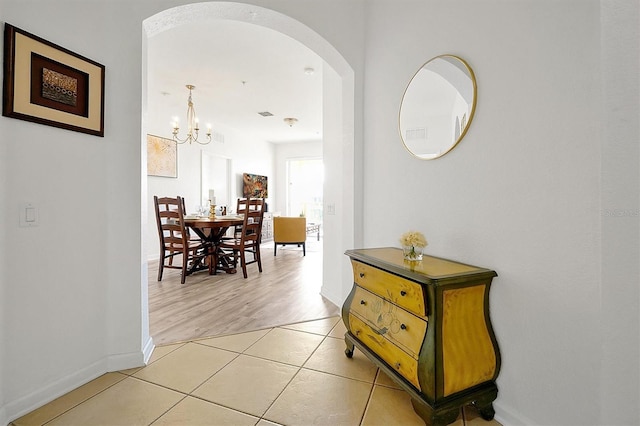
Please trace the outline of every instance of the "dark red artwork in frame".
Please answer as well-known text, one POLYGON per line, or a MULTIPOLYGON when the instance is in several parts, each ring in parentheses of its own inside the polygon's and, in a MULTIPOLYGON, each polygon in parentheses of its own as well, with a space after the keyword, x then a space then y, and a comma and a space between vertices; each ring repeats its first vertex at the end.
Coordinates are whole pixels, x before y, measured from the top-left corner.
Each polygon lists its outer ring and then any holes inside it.
POLYGON ((5 22, 4 37, 4 71, 2 115, 19 119, 104 137, 104 112, 105 66, 94 61, 9 24, 5 22), (75 81, 73 102, 57 100, 54 96, 48 96, 42 84, 44 67, 50 72, 62 75, 64 79, 75 81), (41 106, 53 111, 58 111, 89 119, 91 124, 86 126, 69 121, 61 120, 48 115, 16 110, 16 97, 27 96, 29 104, 41 106), (39 43, 54 49, 52 57, 46 57, 23 47, 19 54, 28 54, 32 57, 27 70, 16 63, 17 46, 16 39, 19 35, 35 43, 39 43), (15 86, 15 72, 30 74, 29 88, 15 86), (64 63, 66 55, 72 56, 81 61, 87 72, 75 68, 64 63), (95 105, 94 109, 90 110, 89 105, 95 105), (24 93, 26 89, 30 93, 24 93))
POLYGON ((32 52, 31 57, 31 101, 32 103, 78 115, 88 118, 88 85, 89 75, 86 73, 32 52), (74 96, 74 103, 70 104, 45 96, 44 91, 45 84, 44 80, 45 70, 61 75, 76 83, 76 96, 74 96))

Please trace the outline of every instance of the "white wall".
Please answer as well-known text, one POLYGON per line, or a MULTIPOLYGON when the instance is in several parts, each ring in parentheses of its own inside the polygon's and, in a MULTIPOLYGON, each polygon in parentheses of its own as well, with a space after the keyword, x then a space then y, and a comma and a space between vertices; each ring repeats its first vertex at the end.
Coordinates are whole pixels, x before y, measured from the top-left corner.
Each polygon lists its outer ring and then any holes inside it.
POLYGON ((601 56, 603 88, 602 113, 603 123, 601 153, 601 230, 602 234, 601 255, 601 299, 602 368, 600 372, 602 396, 601 424, 640 424, 640 348, 638 331, 640 288, 638 281, 640 270, 638 239, 640 233, 639 186, 639 171, 638 160, 640 153, 638 142, 640 138, 639 109, 640 79, 638 66, 640 62, 640 7, 638 3, 615 0, 602 1, 601 9, 602 33, 602 48, 601 56))
POLYGON ((638 407, 638 61, 638 4, 625 3, 602 23, 609 35, 602 64, 600 48, 600 4, 595 1, 524 1, 446 2, 405 1, 400 8, 394 0, 379 0, 370 7, 367 22, 365 137, 365 246, 397 245, 397 237, 409 228, 421 229, 429 239, 428 253, 496 269, 498 275, 491 293, 491 313, 503 360, 498 382, 497 419, 505 424, 548 425, 639 424, 638 407), (477 113, 467 136, 451 153, 436 161, 419 161, 403 150, 397 132, 397 113, 403 89, 417 68, 427 59, 447 52, 465 58, 475 71, 478 83, 477 113), (603 218, 602 209, 625 206, 634 216, 619 219, 603 218), (603 112, 602 71, 606 82, 613 85, 603 112), (602 184, 613 187, 614 196, 601 198, 602 184), (380 193, 391 210, 381 209, 380 193), (389 213, 401 216, 402 220, 389 221, 389 213))
MULTIPOLYGON (((6 320, 6 311, 5 306, 7 298, 5 290, 5 284, 7 276, 5 262, 7 251, 4 244, 0 243, 0 342, 6 342, 5 328, 6 320)), ((7 147, 6 143, 0 143, 0 194, 7 194, 7 188, 6 186, 9 181, 9 177, 5 165, 5 160, 8 156, 7 147)), ((9 367, 6 361, 5 350, 6 346, 4 343, 0 347, 0 384, 4 384, 7 376, 5 369, 9 367)), ((6 423, 7 415, 5 405, 7 398, 5 395, 4 385, 0 385, 0 424, 6 423)), ((3 201, 0 205, 0 224, 7 224, 6 216, 7 210, 3 201)), ((0 241, 7 241, 5 230, 6 226, 0 226, 0 241)), ((4 134, 3 122, 5 121, 0 119, 0 134, 4 134)))
POLYGON ((140 19, 135 13, 123 15, 118 7, 96 7, 95 2, 41 2, 1 1, 0 19, 41 36, 106 65, 105 138, 97 137, 3 117, 0 121, 1 145, 0 168, 4 177, 0 195, 4 236, 1 243, 5 268, 0 279, 2 287, 2 366, 0 424, 29 409, 108 371, 142 363, 148 338, 143 331, 141 307, 140 163, 141 120, 140 97, 140 19), (39 208, 40 225, 32 228, 18 228, 18 208, 23 202, 32 202, 39 208))
POLYGON ((346 112, 354 109, 347 99, 341 99, 341 82, 336 74, 325 69, 323 76, 324 98, 340 99, 340 103, 332 102, 323 104, 324 137, 323 157, 326 173, 324 178, 323 197, 324 208, 323 217, 323 285, 321 291, 322 295, 335 304, 340 306, 350 291, 353 281, 350 263, 343 254, 346 249, 363 246, 362 240, 358 239, 356 223, 363 223, 355 214, 358 209, 357 203, 353 204, 354 194, 362 194, 361 190, 350 188, 349 182, 356 181, 354 177, 356 150, 344 149, 352 138, 347 129, 336 126, 327 126, 327 123, 340 121, 346 112), (328 143, 328 141, 338 141, 338 143, 328 143))
MULTIPOLYGON (((336 161, 349 179, 364 183, 364 192, 333 192, 325 198, 337 204, 337 217, 325 225, 366 246, 393 245, 408 225, 422 228, 430 242, 427 252, 493 268, 499 273, 491 294, 492 317, 503 358, 496 411, 504 425, 640 424, 638 409, 638 192, 638 2, 581 0, 461 1, 389 0, 349 1, 253 0, 257 4, 277 9, 310 27, 335 46, 354 70, 355 103, 343 99, 342 109, 355 117, 356 128, 323 133, 324 139, 355 140, 354 157, 342 158, 338 150, 323 154, 336 161), (397 132, 397 113, 402 93, 410 77, 425 60, 442 53, 458 54, 468 60, 478 77, 478 110, 468 134, 458 147, 443 158, 428 162, 416 160, 404 151, 397 132), (351 197, 356 208, 343 212, 344 199, 351 197), (381 193, 391 209, 381 209, 381 193), (390 214, 402 215, 402 220, 389 221, 390 214)), ((142 312, 146 264, 142 252, 146 203, 140 195, 147 179, 142 172, 142 20, 181 1, 0 0, 0 19, 51 40, 107 66, 105 136, 101 138, 0 117, 1 222, 0 305, 0 425, 103 372, 141 363, 148 341, 142 312), (40 227, 18 228, 17 207, 28 200, 40 206, 40 227)), ((331 289, 334 301, 350 286, 346 261, 335 271, 324 272, 340 290, 331 289)), ((333 246, 338 259, 345 244, 333 246)))
MULTIPOLYGON (((44 1, 0 0, 0 20, 27 30, 106 65, 105 137, 101 138, 2 117, 0 123, 2 134, 0 168, 5 176, 11 176, 11 185, 0 186, 2 228, 6 235, 1 244, 6 269, 2 270, 2 338, 0 377, 0 425, 105 372, 141 365, 152 348, 146 309, 146 248, 145 231, 149 226, 149 200, 144 194, 147 184, 144 153, 146 128, 142 126, 145 85, 143 20, 165 9, 188 2, 184 0, 122 2, 106 0, 84 1, 76 0, 44 1), (27 201, 35 203, 40 209, 40 226, 35 228, 17 228, 18 205, 27 201)), ((362 36, 346 37, 356 28, 362 28, 362 1, 344 2, 333 0, 313 5, 287 0, 279 7, 308 26, 285 20, 284 33, 305 35, 307 43, 342 72, 349 72, 349 62, 362 64, 362 36), (339 50, 334 49, 313 30, 323 33, 339 50)), ((283 26, 283 19, 276 17, 270 24, 283 26)), ((257 163, 246 165, 254 170, 257 163)), ((270 1, 254 1, 264 5, 270 1)))

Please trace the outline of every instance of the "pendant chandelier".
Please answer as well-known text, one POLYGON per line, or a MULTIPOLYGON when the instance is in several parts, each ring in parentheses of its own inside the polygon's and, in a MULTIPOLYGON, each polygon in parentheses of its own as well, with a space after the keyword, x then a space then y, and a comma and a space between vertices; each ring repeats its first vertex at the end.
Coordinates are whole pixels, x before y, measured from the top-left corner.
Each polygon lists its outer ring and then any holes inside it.
POLYGON ((205 145, 211 142, 211 125, 207 125, 206 141, 203 142, 198 140, 199 132, 199 122, 196 116, 192 100, 192 91, 196 86, 188 84, 186 86, 189 91, 187 114, 187 133, 185 139, 180 139, 178 136, 179 131, 178 120, 176 117, 172 123, 173 129, 173 140, 178 144, 180 144, 196 142, 200 144, 205 145))

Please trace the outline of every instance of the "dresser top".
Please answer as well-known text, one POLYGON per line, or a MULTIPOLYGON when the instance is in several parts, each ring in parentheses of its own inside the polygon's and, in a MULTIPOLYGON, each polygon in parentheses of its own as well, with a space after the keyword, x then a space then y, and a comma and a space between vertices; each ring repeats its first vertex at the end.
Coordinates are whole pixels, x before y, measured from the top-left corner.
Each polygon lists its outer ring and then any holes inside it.
POLYGON ((383 248, 371 248, 347 250, 345 254, 351 258, 357 260, 415 279, 419 281, 430 281, 478 274, 492 276, 498 276, 495 272, 491 270, 446 259, 424 255, 422 261, 404 261, 402 249, 391 247, 385 247, 383 248))

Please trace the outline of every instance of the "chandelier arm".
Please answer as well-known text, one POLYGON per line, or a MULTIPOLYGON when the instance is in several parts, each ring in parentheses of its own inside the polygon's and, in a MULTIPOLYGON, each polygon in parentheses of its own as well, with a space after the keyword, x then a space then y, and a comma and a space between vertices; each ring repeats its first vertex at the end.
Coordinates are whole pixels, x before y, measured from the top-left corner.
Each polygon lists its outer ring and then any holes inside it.
POLYGON ((187 142, 188 140, 188 138, 182 139, 178 138, 175 134, 173 137, 173 141, 177 144, 183 144, 187 142))
POLYGON ((206 145, 210 143, 211 141, 211 136, 209 133, 207 136, 207 140, 208 141, 204 142, 199 141, 196 137, 195 141, 200 144, 202 145, 206 145))
POLYGON ((173 141, 177 144, 183 144, 189 141, 190 143, 190 138, 188 134, 184 139, 180 139, 178 136, 179 128, 175 127, 174 126, 173 133, 173 138, 172 136, 173 141))
POLYGON ((192 85, 188 85, 186 86, 189 91, 187 113, 187 135, 183 140, 178 137, 179 128, 177 126, 177 118, 174 124, 173 132, 173 140, 178 144, 183 144, 187 142, 191 144, 196 141, 198 144, 205 145, 211 142, 211 132, 209 128, 207 131, 207 142, 202 142, 198 140, 199 134, 199 125, 192 99, 192 90, 196 87, 192 85))

